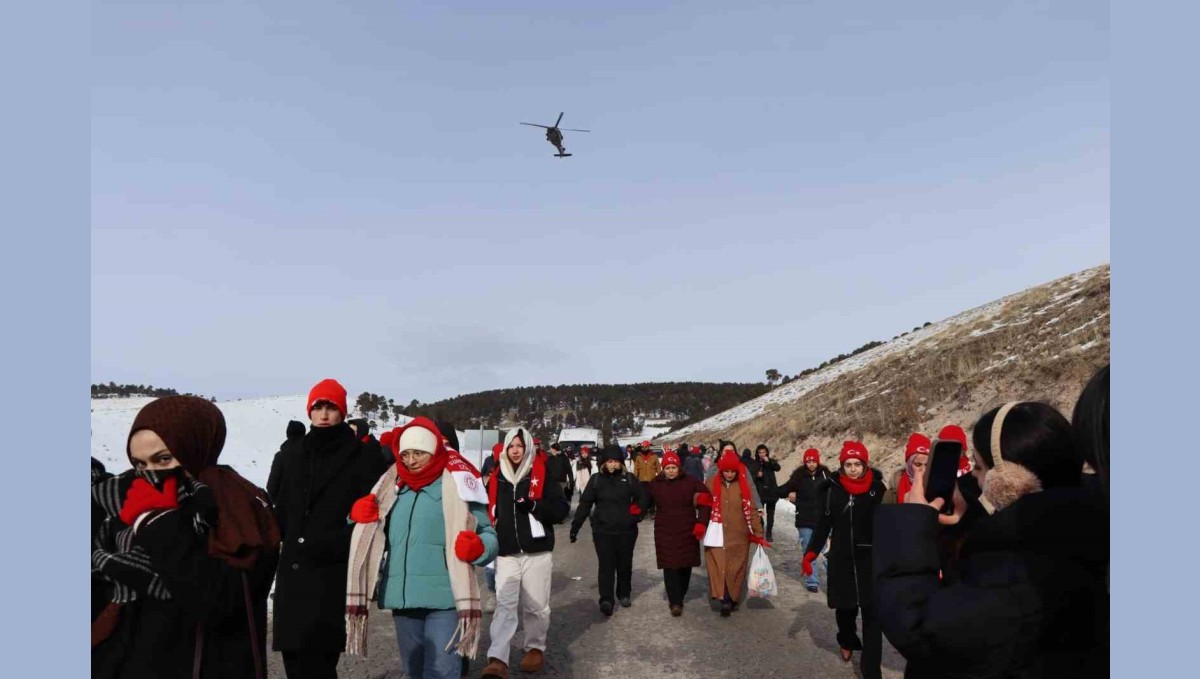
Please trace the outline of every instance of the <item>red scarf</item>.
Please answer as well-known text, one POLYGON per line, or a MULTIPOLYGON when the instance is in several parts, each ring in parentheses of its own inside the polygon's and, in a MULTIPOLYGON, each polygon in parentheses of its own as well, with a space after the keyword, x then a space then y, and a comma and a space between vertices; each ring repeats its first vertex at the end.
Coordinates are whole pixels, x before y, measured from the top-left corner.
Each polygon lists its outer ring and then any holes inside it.
MULTIPOLYGON (((546 455, 536 452, 529 472, 530 482, 527 500, 541 501, 545 484, 545 465, 546 455)), ((500 459, 501 451, 494 451, 493 458, 495 462, 494 470, 488 485, 488 492, 489 514, 495 521, 499 478, 504 474, 500 468, 500 459)), ((514 485, 514 495, 516 490, 514 485)), ((518 498, 514 497, 514 501, 518 498)))
POLYGON ((429 463, 416 472, 411 471, 401 462, 397 461, 398 479, 398 487, 409 487, 414 491, 418 491, 437 480, 445 469, 449 456, 443 451, 434 454, 429 463))
POLYGON ((868 467, 865 474, 861 478, 857 480, 850 479, 843 470, 838 476, 840 485, 851 495, 861 495, 869 491, 874 479, 872 470, 868 467))
POLYGON ((911 490, 912 484, 911 478, 905 473, 901 475, 897 491, 897 502, 903 504, 907 493, 911 490))

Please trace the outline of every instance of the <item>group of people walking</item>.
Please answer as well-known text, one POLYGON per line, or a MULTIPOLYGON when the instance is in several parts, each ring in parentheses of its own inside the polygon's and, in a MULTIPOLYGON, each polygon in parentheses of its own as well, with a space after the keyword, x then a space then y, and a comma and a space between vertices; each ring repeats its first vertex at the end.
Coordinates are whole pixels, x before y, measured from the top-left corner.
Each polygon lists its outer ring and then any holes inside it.
POLYGON ((307 395, 308 428, 290 426, 262 490, 218 462, 225 438, 224 417, 212 402, 189 396, 162 397, 146 405, 133 421, 126 448, 132 468, 113 476, 92 460, 92 652, 93 678, 266 677, 267 601, 274 583, 271 647, 282 654, 287 679, 335 679, 341 654, 366 654, 370 610, 390 611, 405 673, 413 677, 459 677, 479 652, 484 622, 480 570, 495 593, 483 678, 508 678, 511 647, 520 626, 521 671, 543 669, 550 619, 555 526, 568 521, 571 544, 588 521, 597 562, 598 607, 602 617, 632 606, 632 563, 641 523, 653 522, 655 554, 671 616, 682 616, 694 569, 705 567, 709 599, 721 617, 730 617, 744 601, 753 549, 771 547, 776 500, 793 502, 805 589, 819 593, 818 560, 825 554, 827 604, 834 612, 841 657, 847 662, 860 650, 863 677, 879 677, 884 635, 907 660, 910 676, 1101 676, 1107 673, 1108 609, 1108 368, 1086 387, 1070 422, 1046 403, 1020 402, 988 410, 974 425, 972 437, 951 424, 936 437, 958 441, 965 452, 951 507, 925 497, 923 473, 933 441, 916 432, 907 441, 904 466, 887 484, 861 440, 843 443, 834 472, 823 466, 821 452, 810 447, 784 483, 777 482, 781 466, 765 445, 740 453, 732 442, 721 441, 713 464, 709 450, 636 451, 631 470, 620 447, 582 448, 573 460, 556 447, 545 453, 527 428, 512 428, 479 470, 459 454, 453 426, 419 417, 374 439, 361 421, 347 422, 346 390, 334 380, 322 380, 307 395), (1097 472, 1094 483, 1081 474, 1085 460, 1097 472), (572 519, 570 497, 581 493, 572 519))

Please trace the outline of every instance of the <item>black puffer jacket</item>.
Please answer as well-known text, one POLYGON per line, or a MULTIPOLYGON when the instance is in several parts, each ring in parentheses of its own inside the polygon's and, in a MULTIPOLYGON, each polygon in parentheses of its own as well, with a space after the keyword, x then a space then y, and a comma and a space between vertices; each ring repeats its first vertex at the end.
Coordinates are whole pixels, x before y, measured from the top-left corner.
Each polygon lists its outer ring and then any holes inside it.
POLYGON ((969 530, 960 555, 958 578, 951 584, 939 583, 938 526, 935 512, 918 505, 890 505, 878 511, 875 552, 876 596, 879 620, 887 638, 907 660, 906 677, 1108 677, 1109 601, 1107 582, 1110 520, 1102 498, 1084 488, 1054 488, 1021 497, 1008 507, 980 521, 969 530))
POLYGON ((824 487, 830 480, 831 474, 823 465, 819 465, 811 475, 804 465, 793 471, 788 481, 776 488, 779 497, 784 498, 792 493, 796 493, 795 506, 795 527, 800 528, 814 528, 818 523, 822 512, 824 499, 824 487))
MULTIPOLYGON (((555 541, 553 525, 563 522, 569 514, 570 507, 559 484, 549 480, 549 465, 547 460, 547 477, 541 500, 537 501, 532 514, 543 526, 546 536, 534 539, 530 522, 526 514, 517 509, 514 500, 514 487, 505 477, 503 473, 497 473, 493 481, 497 484, 496 513, 494 525, 498 538, 500 557, 523 553, 529 554, 553 551, 555 541)), ((515 497, 528 498, 532 479, 528 476, 518 481, 515 497)))
POLYGON ((822 493, 822 512, 808 548, 809 552, 820 553, 832 531, 832 541, 829 553, 828 588, 828 607, 836 609, 851 609, 871 604, 873 591, 872 552, 874 529, 874 515, 886 489, 880 471, 872 470, 874 478, 869 490, 859 495, 852 496, 839 484, 840 471, 832 474, 822 493))
POLYGON ((601 471, 593 475, 581 496, 571 527, 572 534, 577 533, 584 521, 591 517, 592 534, 624 534, 637 532, 637 526, 649 507, 649 498, 644 488, 634 475, 621 468, 615 473, 610 473, 601 465, 601 471), (633 504, 639 505, 640 515, 631 514, 630 509, 633 504))

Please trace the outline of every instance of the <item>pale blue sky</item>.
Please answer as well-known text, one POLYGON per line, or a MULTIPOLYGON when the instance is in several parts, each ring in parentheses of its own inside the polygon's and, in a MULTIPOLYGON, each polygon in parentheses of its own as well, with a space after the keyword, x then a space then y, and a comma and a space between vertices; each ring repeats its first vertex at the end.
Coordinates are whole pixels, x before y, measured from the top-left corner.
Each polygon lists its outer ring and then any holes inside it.
POLYGON ((406 2, 391 0, 198 2, 97 2, 92 10, 92 381, 146 382, 230 398, 303 392, 320 377, 336 376, 350 389, 425 401, 484 389, 533 384, 683 380, 757 381, 768 367, 792 374, 845 351, 1109 259, 1109 25, 1107 4, 1094 2, 740 2, 406 2), (563 111, 563 125, 594 131, 566 136, 572 159, 557 159, 539 131, 517 122, 552 122, 563 111), (595 332, 566 331, 559 323, 591 318, 595 332))

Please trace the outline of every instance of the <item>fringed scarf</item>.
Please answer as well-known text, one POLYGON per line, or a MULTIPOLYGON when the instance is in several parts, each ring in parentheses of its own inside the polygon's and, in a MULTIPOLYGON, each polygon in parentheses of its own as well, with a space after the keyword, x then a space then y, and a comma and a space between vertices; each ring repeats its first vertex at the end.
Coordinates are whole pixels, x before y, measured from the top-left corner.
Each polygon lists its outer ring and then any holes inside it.
MULTIPOLYGON (((441 476, 446 552, 445 559, 458 617, 458 626, 444 650, 454 649, 461 657, 476 658, 481 632, 482 610, 475 566, 458 560, 454 548, 458 533, 465 530, 475 532, 476 521, 469 508, 468 502, 484 504, 487 500, 478 471, 455 451, 448 449, 441 476)), ((346 652, 352 655, 367 656, 368 603, 377 599, 377 585, 387 546, 386 520, 404 483, 399 481, 397 465, 392 465, 372 489, 379 506, 380 520, 370 524, 356 524, 352 533, 347 579, 346 620, 347 639, 346 652)))

